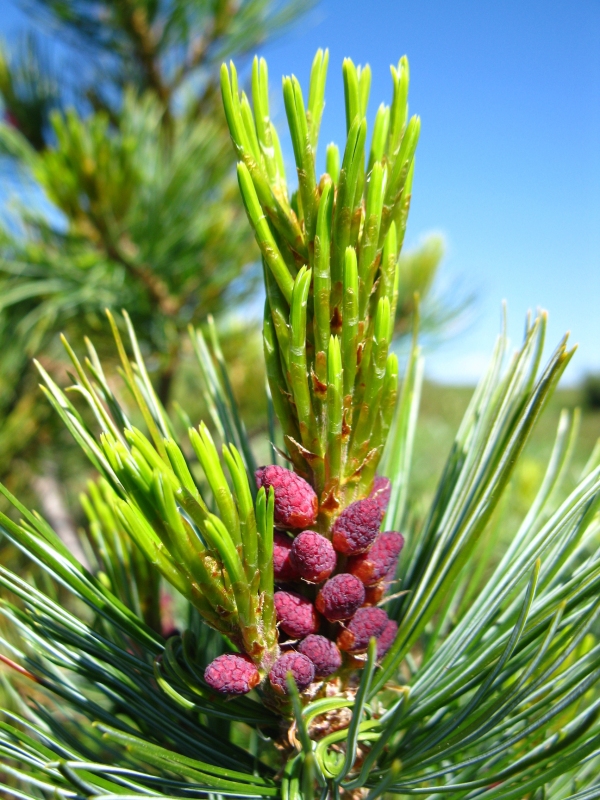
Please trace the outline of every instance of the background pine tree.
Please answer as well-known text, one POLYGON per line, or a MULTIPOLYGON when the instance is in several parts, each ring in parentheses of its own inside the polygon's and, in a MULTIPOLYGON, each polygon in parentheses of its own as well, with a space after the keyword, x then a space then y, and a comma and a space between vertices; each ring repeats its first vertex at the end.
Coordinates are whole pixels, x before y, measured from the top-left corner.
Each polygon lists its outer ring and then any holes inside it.
POLYGON ((247 52, 293 20, 301 7, 296 3, 274 4, 270 1, 154 3, 156 2, 39 2, 29 7, 44 31, 62 39, 62 58, 70 58, 66 66, 50 56, 47 44, 33 35, 0 54, 0 89, 6 114, 0 133, 5 171, 26 187, 0 230, 0 374, 0 472, 12 487, 26 483, 32 466, 44 480, 41 498, 81 470, 81 461, 47 415, 30 364, 32 355, 42 353, 45 366, 62 381, 65 367, 57 332, 78 336, 103 327, 98 323, 106 307, 128 308, 159 385, 160 398, 168 404, 182 361, 182 332, 211 313, 218 315, 242 302, 254 289, 256 251, 245 224, 233 177, 231 152, 218 95, 218 67, 225 56, 247 52))

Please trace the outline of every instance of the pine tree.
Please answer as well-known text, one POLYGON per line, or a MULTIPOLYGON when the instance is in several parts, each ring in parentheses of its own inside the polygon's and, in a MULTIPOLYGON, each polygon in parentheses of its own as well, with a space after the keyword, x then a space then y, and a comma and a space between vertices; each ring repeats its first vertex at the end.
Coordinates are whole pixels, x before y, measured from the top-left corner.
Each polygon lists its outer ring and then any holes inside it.
POLYGON ((596 641, 600 571, 599 548, 600 446, 569 496, 561 489, 575 434, 572 416, 564 412, 542 486, 505 552, 496 554, 489 531, 501 522, 502 503, 511 504, 510 479, 535 423, 572 355, 564 339, 540 372, 547 316, 528 319, 522 347, 505 363, 506 333, 499 336, 488 371, 472 397, 425 521, 417 525, 411 515, 410 467, 423 365, 416 332, 397 399, 398 361, 390 346, 398 289, 398 258, 406 224, 420 120, 407 114, 408 66, 404 58, 393 71, 393 101, 377 115, 370 153, 365 150, 369 71, 344 61, 348 136, 342 157, 330 146, 326 173, 317 183, 314 163, 325 88, 327 53, 317 53, 306 104, 296 78, 284 78, 283 91, 300 185, 290 197, 269 112, 266 63, 254 61, 251 102, 238 91, 235 66, 221 70, 224 105, 236 153, 241 194, 263 257, 266 297, 263 337, 270 396, 272 463, 258 468, 233 397, 216 331, 191 333, 210 408, 212 432, 204 422, 180 436, 149 378, 133 325, 125 315, 129 347, 109 314, 129 400, 117 396, 91 343, 83 362, 66 342, 77 394, 88 404, 97 422, 92 426, 41 366, 46 396, 102 477, 84 500, 95 571, 84 569, 44 521, 3 490, 23 518, 18 525, 2 514, 4 534, 42 567, 48 578, 33 585, 1 566, 4 626, 2 662, 11 669, 12 705, 0 726, 4 793, 10 797, 185 798, 211 796, 307 798, 441 795, 456 798, 594 798, 600 794, 599 647, 596 641), (184 600, 183 629, 162 637, 158 576, 184 600), (68 604, 56 599, 59 585, 72 594, 68 604))
MULTIPOLYGON (((148 1, 110 0, 69 3, 40 0, 30 7, 43 30, 49 32, 68 49, 69 67, 57 68, 58 60, 32 35, 0 52, 0 88, 6 124, 0 125, 0 147, 6 172, 25 187, 25 194, 0 227, 0 375, 0 477, 13 486, 24 487, 32 467, 49 476, 57 465, 56 450, 69 451, 39 393, 35 371, 28 367, 33 356, 43 357, 46 368, 60 379, 66 366, 58 336, 62 331, 77 340, 95 328, 98 350, 110 357, 110 337, 103 337, 103 309, 127 307, 152 366, 162 401, 168 403, 185 354, 180 350, 186 328, 213 314, 219 317, 254 291, 257 280, 251 265, 257 258, 235 187, 235 175, 219 95, 219 68, 223 57, 243 55, 293 20, 299 11, 299 3, 264 0, 200 3, 183 0, 166 4, 148 1)), ((76 475, 83 469, 75 450, 57 464, 64 477, 76 475)))

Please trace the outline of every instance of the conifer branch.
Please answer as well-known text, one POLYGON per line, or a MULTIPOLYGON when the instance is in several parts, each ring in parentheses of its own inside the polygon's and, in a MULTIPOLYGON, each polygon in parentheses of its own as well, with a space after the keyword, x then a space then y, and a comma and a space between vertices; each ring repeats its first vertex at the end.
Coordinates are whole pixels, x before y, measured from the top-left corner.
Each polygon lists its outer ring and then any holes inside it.
POLYGON ((130 401, 118 398, 91 343, 85 361, 64 341, 76 375, 68 394, 40 367, 47 398, 102 477, 81 501, 89 521, 90 571, 80 564, 48 524, 1 487, 21 521, 0 513, 0 529, 47 574, 36 586, 0 566, 1 603, 0 662, 9 669, 17 711, 6 708, 0 726, 0 752, 7 764, 0 781, 8 796, 182 798, 204 794, 305 800, 356 795, 373 800, 384 793, 472 798, 595 798, 600 770, 600 649, 595 634, 600 613, 600 452, 597 448, 572 492, 562 490, 577 425, 576 415, 563 414, 545 477, 533 503, 502 553, 490 550, 490 532, 503 501, 511 503, 511 478, 540 415, 573 354, 564 338, 543 368, 546 314, 528 320, 523 343, 505 367, 506 330, 499 336, 488 371, 475 391, 448 457, 430 510, 422 523, 412 514, 410 474, 423 370, 415 320, 412 347, 399 389, 399 361, 391 346, 400 287, 398 260, 406 226, 419 121, 407 114, 408 62, 392 69, 393 104, 378 111, 370 154, 365 149, 370 70, 343 62, 347 139, 341 166, 336 148, 328 147, 326 177, 316 181, 314 157, 323 105, 327 54, 317 53, 306 104, 297 79, 285 79, 284 93, 299 181, 299 192, 289 194, 269 113, 266 64, 254 62, 252 103, 238 91, 235 67, 221 72, 225 109, 237 157, 241 193, 263 257, 266 294, 263 341, 272 402, 290 462, 255 467, 253 447, 242 422, 212 321, 206 335, 190 329, 212 427, 201 421, 181 436, 153 388, 132 323, 125 314, 128 345, 109 316, 130 401), (187 611, 183 632, 161 629, 160 579, 181 597, 187 611), (50 587, 61 585, 71 596, 67 603, 50 587), (77 410, 82 399, 92 416, 77 410))

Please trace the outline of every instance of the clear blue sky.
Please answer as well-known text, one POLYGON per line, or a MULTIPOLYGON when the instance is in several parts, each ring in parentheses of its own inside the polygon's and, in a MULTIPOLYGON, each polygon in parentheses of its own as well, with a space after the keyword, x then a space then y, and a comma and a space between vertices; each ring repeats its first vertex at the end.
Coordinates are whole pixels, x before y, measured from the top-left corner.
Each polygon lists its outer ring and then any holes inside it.
MULTIPOLYGON (((330 48, 330 68, 321 143, 344 140, 341 62, 346 55, 358 63, 370 63, 373 73, 369 120, 382 100, 391 100, 389 65, 407 53, 411 68, 410 110, 423 118, 407 243, 415 245, 424 233, 434 230, 444 233, 449 248, 443 271, 450 286, 457 282, 480 291, 475 319, 466 332, 428 356, 428 375, 444 381, 471 382, 482 373, 499 327, 501 302, 507 299, 512 340, 520 339, 526 309, 541 306, 550 312, 549 339, 552 344, 568 329, 580 348, 567 376, 573 381, 587 371, 600 369, 600 0, 409 0, 400 3, 383 0, 323 0, 291 33, 262 49, 268 59, 276 115, 283 124, 284 118, 279 88, 281 74, 294 72, 306 87, 312 58, 317 47, 330 48)), ((0 26, 11 35, 24 19, 11 11, 0 26)))

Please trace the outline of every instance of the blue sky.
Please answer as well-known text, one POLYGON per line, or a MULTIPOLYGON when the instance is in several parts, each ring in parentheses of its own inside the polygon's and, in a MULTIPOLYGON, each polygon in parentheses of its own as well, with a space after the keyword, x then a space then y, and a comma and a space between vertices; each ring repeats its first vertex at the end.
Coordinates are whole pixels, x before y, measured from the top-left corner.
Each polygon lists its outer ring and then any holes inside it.
MULTIPOLYGON (((549 342, 552 346, 568 329, 580 347, 567 376, 573 382, 587 371, 600 370, 600 2, 596 0, 520 0, 408 0, 402 3, 385 0, 323 0, 289 33, 262 49, 269 62, 275 117, 284 122, 279 76, 294 72, 306 87, 313 54, 319 46, 330 48, 330 68, 321 143, 343 142, 344 126, 341 60, 348 55, 357 63, 370 63, 373 73, 370 108, 370 122, 380 102, 391 100, 389 65, 407 53, 411 69, 410 107, 422 120, 407 245, 415 245, 427 231, 442 231, 449 247, 442 274, 450 292, 455 285, 478 290, 474 318, 467 330, 428 355, 428 375, 441 381, 472 383, 482 372, 499 328, 502 300, 508 302, 510 338, 520 340, 526 310, 540 306, 550 311, 549 342)), ((12 35, 23 23, 23 17, 11 10, 0 24, 0 31, 12 35)))

